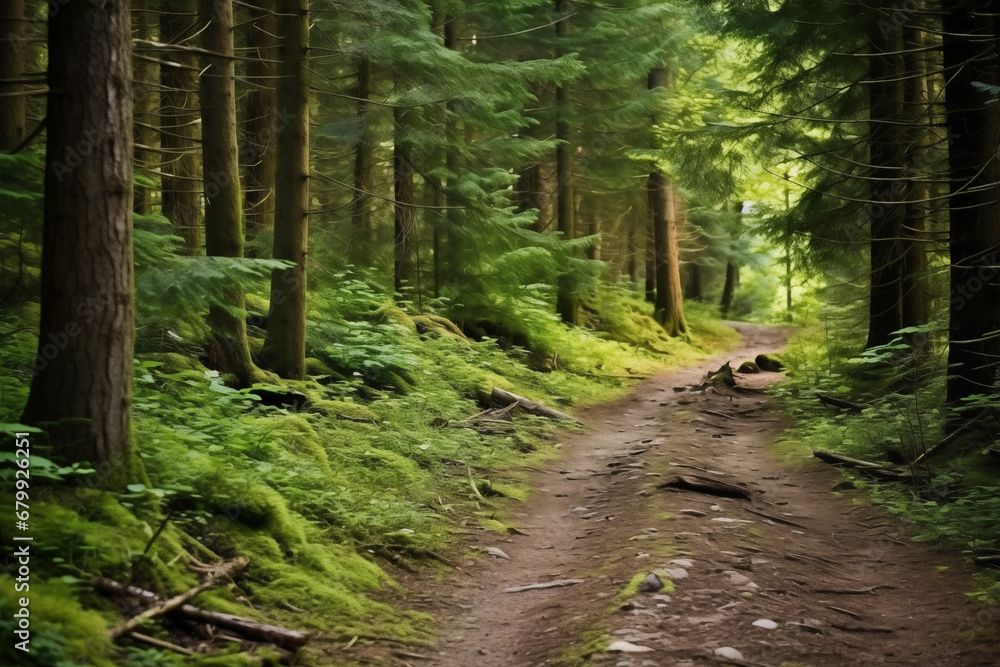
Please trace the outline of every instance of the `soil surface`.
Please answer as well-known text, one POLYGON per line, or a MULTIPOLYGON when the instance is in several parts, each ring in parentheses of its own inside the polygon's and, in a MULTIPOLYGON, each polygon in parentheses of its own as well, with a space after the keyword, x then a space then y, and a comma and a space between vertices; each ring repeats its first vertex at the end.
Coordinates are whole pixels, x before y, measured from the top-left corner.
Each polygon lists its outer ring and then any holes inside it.
POLYGON ((705 664, 826 666, 867 665, 973 666, 1000 665, 1000 614, 975 607, 965 595, 975 571, 957 555, 911 543, 900 524, 847 488, 839 470, 817 461, 782 463, 774 445, 786 423, 773 400, 758 390, 781 379, 781 374, 736 375, 741 389, 713 388, 699 391, 707 373, 729 359, 738 364, 784 346, 784 332, 773 328, 736 324, 745 339, 741 348, 697 367, 666 374, 643 384, 625 399, 578 414, 590 428, 563 438, 564 457, 534 475, 532 499, 514 506, 506 521, 524 533, 507 537, 485 531, 470 540, 469 547, 501 549, 510 559, 485 556, 461 562, 462 571, 443 581, 410 581, 415 607, 440 619, 440 645, 394 657, 399 665, 530 667, 545 665, 690 666, 705 664), (747 489, 750 501, 658 487, 676 476, 709 478, 747 489), (659 571, 665 590, 622 595, 631 579, 659 571), (507 588, 566 580, 583 581, 553 588, 506 593, 507 588), (715 651, 727 648, 740 652, 722 656, 715 651), (615 642, 627 651, 606 651, 615 642))

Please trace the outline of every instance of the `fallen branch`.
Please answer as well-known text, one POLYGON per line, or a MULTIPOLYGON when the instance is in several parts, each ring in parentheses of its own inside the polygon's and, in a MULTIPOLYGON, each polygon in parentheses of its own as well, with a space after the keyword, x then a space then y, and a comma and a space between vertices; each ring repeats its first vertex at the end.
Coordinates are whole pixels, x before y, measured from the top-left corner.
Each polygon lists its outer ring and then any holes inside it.
POLYGON ((849 626, 838 624, 831 624, 831 627, 843 631, 848 632, 871 633, 890 634, 894 632, 892 628, 873 626, 849 626))
MULTIPOLYGON (((223 613, 207 611, 189 604, 184 604, 168 612, 174 614, 236 632, 246 637, 274 644, 293 650, 308 642, 309 636, 298 631, 257 622, 246 618, 223 613)), ((141 598, 150 602, 157 602, 161 599, 154 593, 134 586, 128 586, 106 578, 96 578, 91 583, 96 590, 108 594, 141 598)))
MULTIPOLYGON (((975 418, 962 424, 949 434, 926 450, 911 463, 915 465, 935 454, 953 442, 969 428, 972 424, 976 422, 975 418)), ((977 413, 976 417, 980 416, 977 413)))
POLYGON ((907 478, 907 474, 899 471, 886 468, 877 463, 856 459, 825 450, 814 450, 813 456, 827 463, 835 465, 841 465, 872 474, 885 480, 894 481, 900 481, 907 478))
POLYGON ((159 648, 176 652, 184 655, 191 656, 196 655, 195 651, 186 648, 154 637, 152 637, 133 631, 128 636, 132 639, 159 648))
POLYGON ((110 637, 114 639, 130 632, 145 620, 161 615, 181 606, 189 600, 203 592, 217 585, 223 579, 227 578, 249 566, 249 559, 245 557, 240 557, 222 565, 200 585, 185 592, 163 601, 159 602, 138 615, 113 628, 109 631, 110 637))
POLYGON ((742 487, 698 476, 676 476, 672 480, 658 486, 661 489, 666 488, 693 491, 721 497, 739 498, 745 500, 751 500, 752 496, 749 490, 742 487))
POLYGON ((869 594, 881 589, 895 589, 895 586, 887 585, 878 585, 867 588, 859 589, 815 589, 814 592, 824 594, 849 595, 860 595, 869 594))
POLYGON ((562 421, 569 421, 579 423, 579 420, 567 414, 543 405, 539 403, 496 387, 493 387, 491 394, 491 399, 493 403, 501 406, 508 406, 514 403, 518 403, 521 408, 530 413, 545 417, 562 421))
POLYGON ((808 527, 790 520, 775 516, 744 506, 741 508, 745 511, 772 521, 781 524, 799 528, 806 529, 808 527))
POLYGON ((565 580, 560 580, 544 583, 537 583, 528 585, 511 587, 504 589, 503 593, 516 593, 525 591, 546 589, 569 586, 585 582, 583 579, 567 579, 565 580))
POLYGON ((847 410, 853 413, 861 413, 866 406, 835 398, 828 395, 816 392, 816 396, 818 400, 825 405, 839 409, 847 410))
POLYGON ((701 413, 717 417, 735 420, 736 418, 735 416, 728 414, 711 410, 702 410, 701 413))

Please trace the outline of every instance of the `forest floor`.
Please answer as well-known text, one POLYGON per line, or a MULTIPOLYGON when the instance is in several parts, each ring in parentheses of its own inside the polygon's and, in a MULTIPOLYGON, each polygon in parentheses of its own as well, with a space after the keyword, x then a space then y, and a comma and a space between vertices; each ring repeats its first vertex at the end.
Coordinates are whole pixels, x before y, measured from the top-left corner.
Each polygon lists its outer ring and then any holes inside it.
POLYGON ((412 607, 435 615, 442 629, 437 647, 395 651, 397 665, 528 667, 546 665, 691 666, 704 664, 829 666, 866 665, 943 665, 967 667, 1000 664, 1000 611, 979 608, 966 597, 975 570, 957 555, 909 542, 902 526, 854 490, 841 490, 844 477, 834 468, 801 457, 791 464, 776 446, 786 423, 775 400, 755 390, 781 380, 781 374, 737 375, 742 391, 725 388, 696 391, 710 369, 782 349, 786 334, 782 329, 736 324, 745 340, 739 348, 701 365, 653 378, 624 399, 579 414, 589 427, 584 432, 564 434, 561 458, 532 473, 532 497, 525 503, 512 502, 506 521, 521 532, 506 536, 484 530, 466 538, 457 551, 460 570, 444 578, 404 578, 412 607), (747 487, 751 501, 658 488, 673 475, 697 475, 747 487), (673 582, 660 592, 635 592, 635 581, 654 571, 673 582), (547 589, 505 593, 508 587, 575 579, 583 582, 547 589), (474 549, 500 548, 510 559, 495 558, 474 549), (743 656, 724 659, 714 652, 727 646, 743 656), (608 652, 613 641, 640 652, 608 652), (763 618, 773 629, 752 625, 763 618))

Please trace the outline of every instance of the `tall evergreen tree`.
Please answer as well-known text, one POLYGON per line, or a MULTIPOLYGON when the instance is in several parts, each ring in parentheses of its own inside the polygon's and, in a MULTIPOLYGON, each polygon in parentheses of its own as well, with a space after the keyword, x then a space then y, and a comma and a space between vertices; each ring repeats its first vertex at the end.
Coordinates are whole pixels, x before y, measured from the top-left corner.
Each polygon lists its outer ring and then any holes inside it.
POLYGON ((272 278, 267 334, 262 354, 268 365, 281 377, 292 379, 305 379, 306 310, 310 165, 309 134, 310 128, 309 85, 309 0, 277 0, 279 45, 278 60, 277 106, 287 118, 277 130, 277 167, 273 259, 294 261, 295 267, 273 271, 272 278))
POLYGON ((132 90, 131 28, 128 2, 106 3, 73 2, 63 6, 49 20, 48 53, 48 125, 46 152, 41 313, 38 353, 30 394, 23 416, 24 423, 44 425, 60 459, 68 461, 89 461, 96 466, 106 487, 121 488, 139 473, 131 431, 133 337, 132 189, 132 90))
MULTIPOLYGON (((199 19, 204 27, 201 32, 202 57, 205 70, 200 79, 205 210, 205 253, 210 257, 243 258, 244 238, 237 142, 232 0, 199 0, 199 19)), ((228 286, 219 301, 210 306, 209 321, 226 369, 235 376, 238 385, 247 387, 264 379, 264 375, 252 360, 247 337, 245 316, 240 315, 245 309, 245 294, 238 286, 228 286)))
POLYGON ((24 86, 26 56, 25 5, 24 0, 3 0, 0 4, 0 152, 7 152, 17 148, 24 138, 26 131, 26 120, 24 86))

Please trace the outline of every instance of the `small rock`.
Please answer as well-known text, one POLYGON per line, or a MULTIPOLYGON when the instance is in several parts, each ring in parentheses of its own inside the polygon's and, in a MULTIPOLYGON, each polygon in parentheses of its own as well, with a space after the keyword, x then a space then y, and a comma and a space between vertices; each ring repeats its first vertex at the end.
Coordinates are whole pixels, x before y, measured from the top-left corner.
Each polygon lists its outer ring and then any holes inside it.
POLYGON ((777 629, 778 625, 777 623, 771 620, 767 619, 760 619, 753 622, 752 625, 760 628, 772 630, 777 629))
POLYGON ((760 373, 760 369, 757 364, 752 361, 745 361, 739 368, 736 372, 743 374, 755 374, 760 373))
POLYGON ((606 650, 607 652, 638 653, 653 652, 652 648, 647 647, 634 644, 624 641, 614 641, 606 650))
POLYGON ((746 586, 752 583, 750 579, 744 575, 741 574, 734 571, 724 571, 723 574, 729 575, 730 583, 736 586, 746 586))
POLYGON ((695 509, 679 509, 679 514, 696 517, 703 517, 708 515, 705 512, 695 509))
POLYGON ((497 558, 508 560, 510 560, 510 556, 508 555, 502 550, 496 547, 488 547, 484 549, 485 553, 497 558))
POLYGON ((721 647, 714 651, 715 655, 726 659, 739 660, 744 660, 743 656, 741 652, 731 647, 721 647))
POLYGON ((722 510, 721 506, 716 504, 711 506, 709 510, 717 512, 722 511, 722 510))
POLYGON ((638 590, 640 592, 647 592, 654 593, 664 588, 664 585, 660 578, 654 573, 650 573, 639 585, 638 590))
POLYGON ((686 568, 690 568, 694 567, 694 561, 687 559, 674 559, 670 561, 670 565, 675 565, 686 568))
POLYGON ((688 573, 686 569, 682 568, 665 568, 664 570, 668 577, 672 580, 677 580, 684 579, 688 577, 688 573))
POLYGON ((576 514, 584 514, 590 512, 590 508, 581 506, 580 507, 576 507, 571 510, 571 513, 576 514))

